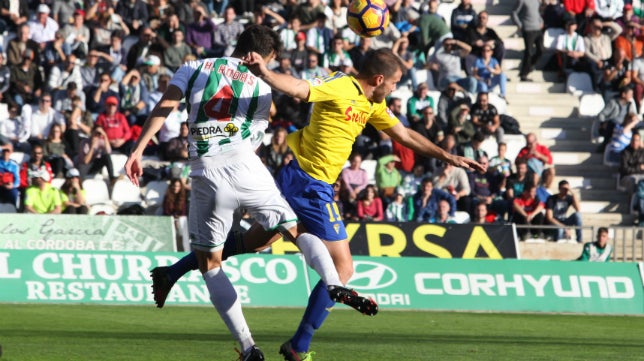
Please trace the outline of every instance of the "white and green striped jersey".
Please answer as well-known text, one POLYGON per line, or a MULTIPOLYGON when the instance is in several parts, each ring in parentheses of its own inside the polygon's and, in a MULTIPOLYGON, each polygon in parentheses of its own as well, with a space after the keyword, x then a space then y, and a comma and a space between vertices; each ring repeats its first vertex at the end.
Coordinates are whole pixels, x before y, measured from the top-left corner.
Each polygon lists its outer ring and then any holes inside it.
POLYGON ((205 157, 211 157, 231 151, 249 150, 254 151, 253 145, 260 141, 268 124, 268 120, 271 103, 271 90, 267 84, 255 76, 237 58, 226 57, 191 61, 181 66, 169 83, 180 88, 186 99, 189 131, 189 149, 190 159, 195 160, 205 157))

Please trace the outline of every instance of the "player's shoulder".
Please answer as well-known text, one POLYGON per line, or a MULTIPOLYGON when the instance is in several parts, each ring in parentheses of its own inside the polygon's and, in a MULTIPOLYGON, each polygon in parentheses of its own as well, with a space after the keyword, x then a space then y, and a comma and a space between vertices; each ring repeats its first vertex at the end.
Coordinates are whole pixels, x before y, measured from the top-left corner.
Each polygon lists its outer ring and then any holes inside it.
POLYGON ((331 85, 336 85, 340 86, 349 83, 353 81, 351 76, 339 71, 336 71, 326 76, 316 77, 310 80, 309 81, 312 86, 318 86, 326 84, 331 85))

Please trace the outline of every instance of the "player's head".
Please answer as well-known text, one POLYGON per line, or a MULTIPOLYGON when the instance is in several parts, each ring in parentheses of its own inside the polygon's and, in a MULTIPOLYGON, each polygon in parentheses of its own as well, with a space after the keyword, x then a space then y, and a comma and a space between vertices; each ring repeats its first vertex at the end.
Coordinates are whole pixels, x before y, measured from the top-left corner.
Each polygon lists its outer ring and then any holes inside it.
POLYGON ((398 56, 389 49, 382 48, 368 52, 363 65, 357 77, 366 81, 370 85, 374 86, 375 88, 370 99, 375 102, 382 102, 392 91, 396 89, 396 83, 400 80, 404 66, 398 56))
POLYGON ((282 45, 279 36, 276 32, 265 26, 261 25, 250 25, 245 31, 241 33, 237 41, 237 44, 233 53, 233 57, 241 57, 246 55, 251 52, 256 52, 265 59, 279 56, 282 49, 282 45))

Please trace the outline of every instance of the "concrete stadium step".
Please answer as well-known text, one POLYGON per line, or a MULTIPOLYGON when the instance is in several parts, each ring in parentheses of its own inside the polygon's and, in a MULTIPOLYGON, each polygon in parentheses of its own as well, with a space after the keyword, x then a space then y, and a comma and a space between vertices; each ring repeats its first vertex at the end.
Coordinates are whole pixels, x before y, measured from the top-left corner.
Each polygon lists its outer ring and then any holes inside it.
POLYGON ((581 165, 582 163, 596 165, 601 165, 603 160, 603 155, 598 153, 580 152, 552 152, 553 161, 555 165, 581 165))
POLYGON ((582 213, 586 213, 590 214, 595 213, 616 213, 629 214, 629 205, 625 202, 617 202, 597 200, 592 201, 586 200, 582 200, 580 201, 582 213))
POLYGON ((590 129, 583 128, 575 129, 570 128, 566 129, 551 127, 542 127, 537 123, 531 123, 519 118, 520 127, 522 132, 525 134, 530 133, 535 133, 540 142, 545 142, 545 140, 560 140, 583 141, 588 141, 590 144, 590 129))
MULTIPOLYGON (((575 114, 575 110, 572 108, 570 103, 566 104, 565 102, 560 103, 542 102, 534 102, 530 105, 527 104, 522 106, 508 108, 512 115, 519 119, 526 116, 530 116, 547 118, 558 117, 569 117, 575 114)), ((514 100, 509 104, 513 105, 514 100)), ((514 99, 509 96, 508 96, 509 99, 514 99)))
POLYGON ((557 185, 560 181, 565 180, 569 182, 571 188, 579 190, 580 189, 596 189, 606 191, 615 191, 616 187, 616 180, 611 178, 603 177, 587 177, 574 175, 570 176, 560 175, 557 169, 555 178, 553 184, 552 191, 556 193, 557 191, 557 185))
POLYGON ((586 152, 593 153, 597 149, 597 145, 592 143, 587 140, 563 140, 547 139, 543 139, 539 142, 547 146, 551 152, 586 152))
POLYGON ((554 83, 547 81, 543 81, 543 79, 538 79, 535 75, 541 72, 535 71, 528 76, 534 81, 532 82, 520 82, 518 77, 516 74, 512 74, 512 80, 507 86, 508 99, 510 102, 510 108, 514 107, 513 106, 512 96, 523 93, 528 94, 566 93, 566 88, 564 83, 554 83))
MULTIPOLYGON (((590 162, 578 165, 560 164, 555 163, 556 171, 556 176, 563 177, 577 176, 586 177, 593 177, 609 179, 614 182, 616 182, 618 171, 616 168, 609 167, 602 164, 594 164, 590 162)), ((611 187, 611 191, 615 190, 615 187, 611 187)))
POLYGON ((622 203, 627 206, 630 204, 630 197, 627 193, 616 191, 613 187, 613 191, 608 191, 604 189, 580 189, 576 191, 579 195, 581 200, 603 201, 610 202, 622 203))
POLYGON ((620 225, 625 225, 629 226, 633 225, 636 221, 637 216, 632 214, 624 213, 591 213, 584 210, 582 205, 582 224, 587 225, 603 226, 620 225))

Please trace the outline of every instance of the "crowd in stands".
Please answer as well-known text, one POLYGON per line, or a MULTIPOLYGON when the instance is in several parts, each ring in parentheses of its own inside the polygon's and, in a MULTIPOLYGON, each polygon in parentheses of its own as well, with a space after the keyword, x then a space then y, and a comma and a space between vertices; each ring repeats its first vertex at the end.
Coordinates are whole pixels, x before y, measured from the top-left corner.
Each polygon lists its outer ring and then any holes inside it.
MULTIPOLYGON (((532 134, 526 134, 526 145, 514 160, 506 158, 505 134, 516 133, 511 117, 499 112, 497 105, 508 103, 506 88, 509 79, 502 69, 506 49, 502 40, 488 24, 488 12, 475 12, 470 0, 461 0, 446 20, 438 12, 440 1, 387 0, 392 20, 382 36, 362 39, 346 27, 347 0, 259 1, 167 0, 23 0, 0 2, 0 34, 4 33, 6 47, 0 53, 0 100, 7 112, 0 121, 0 141, 4 155, 0 161, 0 202, 15 205, 19 211, 41 213, 87 213, 82 180, 102 175, 110 185, 117 181, 119 172, 111 162, 111 154, 128 154, 147 116, 167 87, 172 74, 186 60, 230 55, 245 24, 263 24, 278 30, 285 49, 273 65, 275 70, 308 80, 338 71, 356 75, 371 48, 390 47, 407 67, 398 88, 412 91, 409 98, 390 97, 387 101, 391 114, 450 153, 457 153, 490 165, 485 173, 470 172, 418 156, 369 125, 358 139, 348 165, 336 183, 338 207, 347 220, 449 223, 459 221, 457 211, 476 223, 514 222, 538 226, 542 224, 581 226, 579 203, 567 184, 560 181, 558 194, 549 194, 555 167, 549 150, 532 134), (481 146, 485 141, 497 144, 499 152, 491 158, 481 146), (372 175, 360 166, 364 159, 378 162, 372 175), (13 151, 30 155, 22 165, 10 159, 13 151), (60 190, 50 184, 54 178, 66 179, 60 190), (429 91, 440 91, 440 97, 430 97, 429 91), (577 212, 568 218, 568 207, 577 212), (420 80, 419 72, 428 73, 420 80)), ((628 4, 613 12, 614 2, 582 0, 546 1, 540 8, 538 1, 519 0, 512 15, 527 44, 518 81, 531 81, 528 76, 543 50, 542 27, 561 27, 567 29, 556 42, 562 77, 572 71, 588 71, 597 90, 606 96, 606 108, 599 116, 611 152, 637 153, 638 171, 629 163, 621 168, 624 183, 630 174, 644 172, 644 151, 635 151, 630 133, 638 125, 634 118, 644 93, 644 73, 639 18, 628 4)), ((168 171, 147 170, 144 181, 171 178, 161 213, 176 216, 185 215, 188 187, 186 109, 175 108, 146 154, 168 164, 168 171)), ((272 138, 257 151, 274 176, 293 156, 284 138, 308 122, 309 105, 279 92, 273 92, 272 138)), ((563 230, 549 233, 554 240, 568 236, 563 230)))

